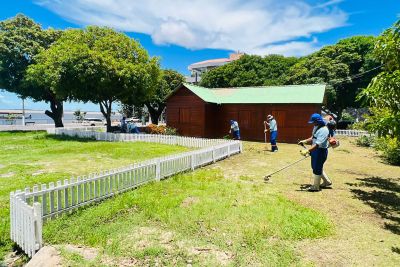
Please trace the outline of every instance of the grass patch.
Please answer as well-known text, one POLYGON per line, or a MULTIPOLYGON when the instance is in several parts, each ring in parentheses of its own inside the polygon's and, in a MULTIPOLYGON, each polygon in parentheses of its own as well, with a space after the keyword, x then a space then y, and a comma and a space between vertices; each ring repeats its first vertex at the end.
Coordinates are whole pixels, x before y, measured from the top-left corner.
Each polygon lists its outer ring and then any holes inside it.
POLYGON ((9 238, 9 192, 18 189, 22 189, 26 187, 64 179, 72 176, 83 175, 104 170, 126 166, 133 163, 160 156, 186 151, 184 147, 145 143, 115 142, 101 142, 88 139, 49 135, 45 132, 0 132, 0 261, 11 248, 11 242, 9 238))
POLYGON ((283 265, 296 263, 298 259, 290 244, 294 240, 324 237, 332 233, 332 226, 328 219, 317 212, 290 201, 278 194, 270 194, 266 188, 247 183, 231 181, 224 178, 220 170, 199 170, 193 173, 182 174, 159 183, 152 183, 99 204, 47 223, 44 229, 44 239, 53 244, 78 244, 98 248, 110 257, 132 257, 138 260, 149 260, 154 263, 164 257, 163 264, 172 265, 184 263, 190 260, 200 265, 222 265, 220 255, 230 255, 228 263, 233 265, 264 264, 270 265, 279 264, 283 265), (167 241, 162 236, 168 236, 167 241))

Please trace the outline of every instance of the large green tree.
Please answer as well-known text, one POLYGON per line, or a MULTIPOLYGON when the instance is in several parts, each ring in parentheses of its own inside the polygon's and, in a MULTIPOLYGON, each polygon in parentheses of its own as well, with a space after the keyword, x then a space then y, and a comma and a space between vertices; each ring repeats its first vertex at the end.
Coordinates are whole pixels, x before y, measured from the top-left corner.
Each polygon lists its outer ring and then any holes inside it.
POLYGON ((372 78, 379 72, 379 62, 373 59, 372 53, 374 46, 375 38, 371 36, 357 36, 341 40, 337 44, 324 47, 318 51, 308 56, 303 58, 291 68, 287 75, 287 84, 324 83, 328 84, 328 108, 333 111, 338 113, 340 118, 343 109, 347 107, 359 107, 360 103, 356 101, 356 96, 363 88, 367 87, 372 78))
POLYGON ((33 85, 25 82, 26 72, 29 66, 34 63, 37 55, 49 47, 53 42, 59 38, 62 32, 51 29, 43 30, 41 26, 26 16, 19 14, 16 17, 0 22, 0 88, 4 89, 7 91, 15 93, 22 98, 30 98, 36 101, 44 101, 50 104, 50 110, 46 110, 44 113, 53 119, 56 127, 62 127, 63 101, 66 99, 58 96, 50 87, 33 85))
POLYGON ((360 95, 363 98, 367 100, 371 107, 373 114, 370 118, 369 124, 370 130, 376 132, 381 136, 393 138, 400 142, 400 19, 393 27, 387 30, 380 36, 379 36, 374 49, 374 55, 379 62, 383 65, 382 69, 383 71, 374 78, 369 85, 360 95))
POLYGON ((149 57, 147 51, 136 41, 123 34, 109 28, 90 26, 85 29, 73 29, 65 31, 58 41, 53 44, 50 48, 42 52, 37 58, 37 62, 28 69, 29 79, 51 87, 59 95, 67 97, 72 100, 87 102, 89 101, 98 104, 107 122, 107 130, 111 132, 111 116, 113 103, 127 101, 127 99, 135 99, 135 101, 143 101, 151 94, 159 80, 159 68, 158 59, 149 57))
POLYGON ((296 63, 298 59, 294 57, 286 57, 279 55, 269 55, 264 57, 253 55, 243 55, 240 59, 209 71, 202 76, 201 85, 209 88, 228 87, 256 86, 271 85, 282 85, 285 81, 284 77, 290 67, 296 63))
POLYGON ((184 76, 178 72, 174 70, 167 69, 162 71, 162 75, 160 80, 156 87, 154 92, 144 103, 148 110, 153 124, 158 124, 159 118, 164 110, 166 106, 165 98, 179 85, 185 81, 184 76))

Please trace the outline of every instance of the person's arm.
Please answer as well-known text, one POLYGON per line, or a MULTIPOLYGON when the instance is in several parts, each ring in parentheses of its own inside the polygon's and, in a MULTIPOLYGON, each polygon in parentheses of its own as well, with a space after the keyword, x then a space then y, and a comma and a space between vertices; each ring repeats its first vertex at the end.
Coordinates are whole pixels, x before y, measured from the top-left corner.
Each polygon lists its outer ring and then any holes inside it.
POLYGON ((298 144, 301 145, 307 144, 311 144, 312 142, 312 136, 308 138, 300 141, 299 142, 298 144))

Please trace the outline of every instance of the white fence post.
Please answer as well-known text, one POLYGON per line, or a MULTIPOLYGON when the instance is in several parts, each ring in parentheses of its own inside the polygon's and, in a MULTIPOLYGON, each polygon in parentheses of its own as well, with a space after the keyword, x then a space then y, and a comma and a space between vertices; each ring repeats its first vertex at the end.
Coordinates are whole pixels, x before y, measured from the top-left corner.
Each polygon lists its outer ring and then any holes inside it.
POLYGON ((42 226, 43 228, 42 213, 41 204, 36 202, 36 203, 33 204, 34 218, 34 232, 35 250, 37 251, 43 246, 42 235, 42 226))
POLYGON ((213 145, 212 150, 212 158, 214 164, 216 161, 215 151, 215 147, 213 145))
POLYGON ((161 162, 159 158, 156 161, 156 181, 160 181, 161 177, 161 162))
POLYGON ((195 158, 193 152, 191 155, 191 170, 193 171, 195 168, 195 158))

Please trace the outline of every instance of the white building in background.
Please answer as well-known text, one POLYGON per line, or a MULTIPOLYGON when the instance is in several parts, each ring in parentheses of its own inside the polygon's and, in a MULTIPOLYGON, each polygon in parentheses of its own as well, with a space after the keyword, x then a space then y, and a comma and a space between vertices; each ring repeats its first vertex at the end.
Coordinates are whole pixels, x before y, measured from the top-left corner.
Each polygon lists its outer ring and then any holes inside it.
POLYGON ((244 55, 244 53, 238 52, 230 54, 229 58, 226 58, 212 59, 194 63, 188 66, 188 70, 191 72, 191 76, 185 78, 187 83, 192 83, 196 84, 196 83, 200 82, 202 74, 212 69, 226 64, 239 59, 240 57, 244 55))

